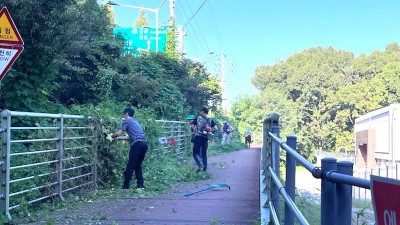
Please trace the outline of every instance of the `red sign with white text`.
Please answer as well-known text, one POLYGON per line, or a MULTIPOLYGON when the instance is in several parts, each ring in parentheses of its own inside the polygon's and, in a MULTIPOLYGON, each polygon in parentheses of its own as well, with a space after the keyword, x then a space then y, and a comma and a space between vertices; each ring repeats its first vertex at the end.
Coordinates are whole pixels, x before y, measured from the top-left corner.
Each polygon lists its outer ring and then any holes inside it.
POLYGON ((400 180, 398 180, 382 177, 371 175, 371 182, 372 198, 374 206, 375 216, 376 225, 400 225, 400 180))

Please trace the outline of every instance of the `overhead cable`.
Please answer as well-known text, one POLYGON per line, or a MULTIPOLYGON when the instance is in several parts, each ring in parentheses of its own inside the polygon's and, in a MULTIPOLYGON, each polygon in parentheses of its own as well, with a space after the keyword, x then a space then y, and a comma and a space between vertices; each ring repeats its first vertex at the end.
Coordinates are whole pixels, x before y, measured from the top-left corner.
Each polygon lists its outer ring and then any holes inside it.
POLYGON ((188 24, 195 16, 207 1, 208 0, 205 0, 196 11, 192 16, 183 27, 185 28, 188 24))

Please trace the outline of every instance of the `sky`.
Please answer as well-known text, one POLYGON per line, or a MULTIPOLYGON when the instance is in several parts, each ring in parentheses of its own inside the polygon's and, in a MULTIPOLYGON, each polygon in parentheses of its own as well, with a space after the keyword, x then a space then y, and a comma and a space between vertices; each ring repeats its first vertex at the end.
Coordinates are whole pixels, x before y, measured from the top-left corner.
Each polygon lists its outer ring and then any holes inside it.
MULTIPOLYGON (((223 80, 225 106, 229 109, 235 100, 243 96, 258 93, 251 81, 257 67, 264 65, 272 66, 278 62, 283 61, 294 54, 315 47, 331 47, 352 52, 357 56, 361 54, 369 54, 374 51, 384 51, 387 45, 394 42, 400 43, 400 0, 373 1, 369 0, 346 0, 324 1, 319 0, 291 1, 254 0, 250 1, 228 0, 176 0, 174 9, 176 26, 182 25, 186 34, 184 44, 185 57, 203 62, 208 70, 223 80)), ((171 0, 114 0, 114 2, 125 5, 137 6, 149 8, 159 8, 159 26, 167 25, 170 14, 169 5, 171 0)), ((116 24, 122 27, 128 27, 133 25, 139 14, 139 9, 117 6, 113 6, 116 24)), ((150 26, 155 26, 155 13, 148 11, 146 15, 150 26)))

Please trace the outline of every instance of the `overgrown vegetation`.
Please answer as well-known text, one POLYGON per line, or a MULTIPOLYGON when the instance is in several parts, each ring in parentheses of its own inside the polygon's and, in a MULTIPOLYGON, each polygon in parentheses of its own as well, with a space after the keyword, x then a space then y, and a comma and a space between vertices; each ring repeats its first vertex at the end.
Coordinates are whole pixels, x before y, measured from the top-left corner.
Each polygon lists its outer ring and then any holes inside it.
MULTIPOLYGON (((137 57, 130 55, 122 55, 123 40, 113 35, 114 17, 110 5, 99 5, 96 0, 67 0, 53 1, 39 0, 13 1, 5 3, 25 43, 25 49, 1 83, 0 108, 18 111, 72 114, 90 116, 94 117, 93 125, 97 131, 97 169, 100 188, 115 188, 121 184, 121 174, 126 164, 128 153, 128 148, 125 142, 110 142, 105 139, 106 135, 116 130, 119 126, 123 108, 131 104, 136 110, 136 118, 144 128, 149 141, 150 149, 156 149, 159 133, 155 119, 177 120, 183 120, 187 114, 196 114, 203 106, 208 106, 212 109, 214 118, 220 117, 221 88, 215 75, 208 73, 202 64, 178 58, 175 49, 175 40, 168 40, 168 48, 166 53, 147 53, 137 57)), ((200 177, 194 176, 188 162, 170 155, 162 155, 158 152, 149 151, 146 158, 144 171, 149 192, 162 192, 172 184, 177 182, 207 179, 206 175, 200 177), (176 174, 173 178, 168 174, 176 174)), ((21 208, 15 213, 29 217, 30 211, 24 204, 29 200, 21 200, 21 208)), ((33 158, 22 157, 12 162, 14 166, 29 162, 36 162, 33 158)), ((18 135, 44 138, 55 134, 45 132, 40 134, 16 134, 15 139, 18 135)), ((13 145, 12 152, 31 150, 24 146, 13 145)), ((169 34, 174 34, 174 21, 170 21, 169 34)), ((168 35, 169 39, 173 39, 174 35, 168 35)))
MULTIPOLYGON (((76 196, 69 194, 65 194, 67 201, 64 203, 59 202, 57 197, 49 200, 48 204, 28 204, 28 199, 17 199, 20 207, 12 210, 13 222, 28 221, 26 220, 34 221, 45 216, 50 211, 55 210, 61 207, 68 207, 70 204, 75 205, 80 201, 100 201, 108 196, 117 194, 122 183, 122 172, 124 171, 129 153, 129 147, 127 142, 108 141, 106 138, 107 134, 116 130, 120 124, 123 109, 127 103, 116 104, 111 101, 105 101, 95 106, 90 104, 84 105, 74 105, 68 108, 64 108, 64 113, 86 115, 91 115, 94 119, 89 120, 97 131, 96 145, 97 161, 96 160, 99 190, 91 194, 92 189, 81 188, 80 193, 87 191, 87 194, 80 194, 76 196)), ((143 163, 143 167, 146 188, 146 192, 137 192, 132 189, 131 194, 144 197, 162 193, 169 189, 172 185, 182 182, 194 182, 200 180, 212 178, 210 173, 195 173, 193 162, 191 148, 181 155, 176 155, 171 152, 164 153, 157 148, 161 130, 158 122, 154 121, 155 113, 150 110, 138 107, 135 117, 143 126, 149 141, 149 150, 143 163)), ((209 148, 209 156, 216 155, 242 149, 245 145, 238 139, 233 139, 230 145, 220 146, 220 134, 216 132, 209 148)), ((21 160, 13 161, 17 165, 35 162, 33 158, 29 157, 22 157, 21 160)), ((34 138, 49 138, 53 137, 51 133, 44 133, 40 132, 37 134, 27 134, 34 138)), ((37 198, 40 193, 30 192, 33 198, 37 198)), ((32 149, 46 148, 40 144, 32 149)), ((26 170, 27 176, 31 171, 34 176, 35 171, 26 170)), ((21 151, 26 151, 25 146, 21 145, 21 151)), ((48 167, 43 167, 42 173, 47 171, 48 167)), ((13 152, 19 151, 14 147, 13 152)), ((7 221, 4 216, 3 221, 7 221)), ((35 183, 30 184, 35 186, 35 183)), ((49 217, 49 220, 54 218, 49 217)))
MULTIPOLYGON (((98 130, 98 167, 100 190, 89 197, 77 196, 75 200, 93 200, 118 187, 121 182, 121 172, 125 166, 128 148, 124 142, 108 142, 104 136, 119 127, 121 110, 129 104, 137 109, 136 117, 143 126, 150 142, 150 149, 156 145, 158 134, 157 119, 181 120, 188 114, 196 114, 201 107, 210 106, 217 124, 226 119, 236 129, 232 136, 238 141, 245 127, 250 127, 253 132, 261 132, 261 123, 267 114, 275 112, 280 114, 282 127, 281 136, 296 134, 298 138, 298 151, 311 161, 316 151, 334 151, 340 148, 353 149, 353 122, 357 116, 392 103, 400 102, 400 46, 396 43, 389 44, 384 51, 356 57, 351 52, 329 48, 316 47, 297 53, 285 60, 270 66, 259 66, 252 83, 262 92, 255 96, 246 96, 235 103, 229 115, 223 115, 220 107, 222 90, 215 75, 208 73, 202 64, 176 57, 174 34, 174 20, 169 23, 166 53, 150 53, 137 57, 122 54, 123 42, 120 37, 114 37, 112 30, 114 26, 113 13, 109 5, 99 5, 96 0, 60 0, 56 1, 40 0, 9 0, 6 4, 25 43, 25 49, 1 83, 0 108, 21 111, 90 115, 96 118, 94 125, 98 130)), ((185 159, 150 151, 146 158, 144 171, 148 188, 147 194, 163 192, 175 182, 192 181, 210 178, 207 174, 196 175, 185 159), (173 178, 168 174, 177 174, 173 178)), ((224 146, 218 145, 220 135, 216 134, 209 151, 210 156, 242 148, 240 141, 224 146)), ((16 214, 22 217, 35 219, 24 199, 16 214)), ((55 201, 48 207, 56 207, 67 204, 55 201)), ((21 165, 29 160, 22 158, 13 165, 21 165)), ((17 152, 27 146, 17 145, 12 151, 17 152)), ((43 138, 49 133, 41 133, 43 138)), ((145 24, 143 13, 141 21, 145 24)), ((2 217, 1 222, 7 221, 2 217)))
MULTIPOLYGON (((169 53, 175 51, 174 40, 167 40, 169 47, 167 53, 154 53, 142 54, 139 58, 132 55, 122 55, 123 41, 120 37, 114 37, 113 30, 114 25, 112 9, 109 5, 99 5, 96 0, 74 1, 63 0, 50 2, 43 0, 29 0, 27 1, 11 1, 6 5, 25 43, 25 49, 2 81, 0 101, 0 108, 18 111, 51 112, 57 113, 65 107, 84 104, 98 105, 105 101, 120 102, 127 102, 133 106, 151 110, 158 119, 165 119, 174 120, 181 119, 189 113, 197 113, 203 106, 210 106, 215 112, 221 101, 221 88, 215 75, 208 73, 202 64, 187 59, 182 60, 169 53)), ((169 29, 175 29, 172 20, 169 29)), ((168 35, 169 39, 175 36, 168 35)))

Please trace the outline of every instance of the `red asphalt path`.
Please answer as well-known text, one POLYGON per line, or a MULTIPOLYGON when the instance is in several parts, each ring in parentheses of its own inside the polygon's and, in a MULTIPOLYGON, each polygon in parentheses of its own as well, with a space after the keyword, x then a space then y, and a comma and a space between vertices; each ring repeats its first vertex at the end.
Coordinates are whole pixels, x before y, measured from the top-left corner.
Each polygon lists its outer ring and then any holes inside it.
MULTIPOLYGON (((61 221, 55 221, 55 224, 98 224, 123 225, 146 224, 169 225, 192 225, 213 224, 236 225, 259 224, 260 218, 259 187, 259 182, 260 148, 251 148, 221 155, 214 157, 209 157, 209 161, 208 172, 213 175, 212 180, 201 181, 196 183, 182 184, 170 191, 166 194, 149 198, 116 198, 105 201, 101 206, 97 203, 88 204, 73 211, 64 214, 72 216, 61 221), (184 197, 186 193, 195 191, 218 183, 228 184, 232 189, 222 188, 214 189, 184 197), (98 219, 93 220, 94 216, 98 219)), ((47 224, 43 220, 32 224, 47 224)))

